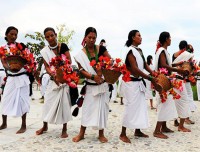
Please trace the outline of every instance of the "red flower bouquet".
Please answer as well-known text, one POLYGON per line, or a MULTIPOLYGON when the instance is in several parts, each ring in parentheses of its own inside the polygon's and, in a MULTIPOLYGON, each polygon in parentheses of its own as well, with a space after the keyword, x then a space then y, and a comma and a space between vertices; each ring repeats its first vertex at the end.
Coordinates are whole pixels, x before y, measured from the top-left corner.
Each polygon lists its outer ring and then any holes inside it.
POLYGON ((118 79, 121 74, 123 74, 123 76, 122 78, 125 82, 130 81, 130 73, 127 69, 125 64, 123 63, 121 59, 117 58, 115 60, 111 59, 108 57, 100 56, 99 59, 99 61, 97 62, 94 60, 91 61, 90 64, 97 72, 98 75, 99 71, 102 71, 102 73, 104 76, 106 82, 114 84, 118 79))
POLYGON ((60 55, 62 56, 57 56, 51 59, 50 63, 50 67, 52 71, 56 77, 56 80, 61 83, 67 83, 70 87, 75 88, 76 88, 79 80, 79 76, 78 76, 77 72, 73 71, 72 65, 71 65, 69 60, 68 60, 64 54, 60 55))
POLYGON ((0 47, 0 57, 4 59, 8 64, 10 68, 9 70, 13 72, 17 72, 23 67, 29 72, 31 72, 36 70, 36 63, 35 59, 33 55, 28 48, 24 48, 20 43, 16 43, 9 46, 9 49, 5 46, 0 47))

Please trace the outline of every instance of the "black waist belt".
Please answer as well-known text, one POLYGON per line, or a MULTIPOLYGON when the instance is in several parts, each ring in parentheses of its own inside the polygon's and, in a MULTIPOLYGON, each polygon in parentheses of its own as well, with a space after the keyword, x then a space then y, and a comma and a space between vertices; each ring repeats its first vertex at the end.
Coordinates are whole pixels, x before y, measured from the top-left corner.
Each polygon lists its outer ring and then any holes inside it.
POLYGON ((184 80, 184 78, 178 75, 176 75, 176 78, 182 80, 184 80))
POLYGON ((131 79, 131 81, 142 81, 145 87, 146 87, 146 83, 143 78, 138 78, 130 77, 131 79))
POLYGON ((0 71, 6 71, 4 69, 0 69, 0 71))
POLYGON ((189 79, 185 79, 186 82, 190 82, 189 79))
POLYGON ((23 75, 25 74, 28 75, 28 73, 27 72, 23 72, 21 73, 13 74, 9 74, 7 75, 13 77, 23 75))

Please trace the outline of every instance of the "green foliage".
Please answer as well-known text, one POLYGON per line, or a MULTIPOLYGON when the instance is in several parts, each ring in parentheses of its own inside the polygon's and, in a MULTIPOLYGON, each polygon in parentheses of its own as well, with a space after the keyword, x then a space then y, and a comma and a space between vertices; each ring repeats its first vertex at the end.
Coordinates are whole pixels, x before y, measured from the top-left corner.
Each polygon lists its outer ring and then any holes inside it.
POLYGON ((65 24, 60 24, 62 25, 57 26, 57 32, 58 30, 57 36, 58 42, 62 43, 66 43, 68 46, 69 41, 71 40, 73 35, 75 32, 72 30, 68 30, 70 29, 66 28, 65 24))
POLYGON ((198 100, 197 91, 197 86, 195 85, 196 86, 192 86, 193 95, 193 99, 197 101, 198 100))
POLYGON ((45 45, 45 41, 44 43, 45 39, 44 36, 39 32, 34 32, 34 34, 27 34, 26 33, 25 38, 29 38, 33 40, 32 42, 27 42, 26 46, 27 44, 27 46, 34 55, 35 55, 37 63, 38 63, 38 68, 39 72, 43 63, 43 61, 41 57, 40 56, 40 51, 45 45))

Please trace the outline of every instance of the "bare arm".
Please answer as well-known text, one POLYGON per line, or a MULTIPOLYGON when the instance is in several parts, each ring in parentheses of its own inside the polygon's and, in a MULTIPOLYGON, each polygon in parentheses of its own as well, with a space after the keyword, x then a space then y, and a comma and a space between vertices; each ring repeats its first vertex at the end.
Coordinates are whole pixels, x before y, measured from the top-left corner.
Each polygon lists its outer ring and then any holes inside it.
POLYGON ((152 76, 153 71, 145 61, 145 65, 144 66, 146 71, 148 71, 152 76))
POLYGON ((146 79, 150 78, 149 77, 148 75, 144 73, 137 67, 137 63, 134 55, 133 54, 129 54, 128 56, 128 60, 130 63, 131 70, 130 68, 131 75, 132 74, 135 76, 140 76, 146 79))
POLYGON ((109 55, 108 51, 105 51, 103 55, 104 56, 111 58, 110 53, 109 55))
POLYGON ((72 63, 71 58, 71 56, 69 51, 67 51, 66 50, 65 55, 70 62, 71 63, 72 63))
POLYGON ((160 66, 167 69, 168 71, 175 72, 180 72, 181 74, 181 70, 170 66, 167 64, 167 61, 166 56, 164 52, 163 51, 160 55, 160 61, 159 59, 160 63, 160 66))

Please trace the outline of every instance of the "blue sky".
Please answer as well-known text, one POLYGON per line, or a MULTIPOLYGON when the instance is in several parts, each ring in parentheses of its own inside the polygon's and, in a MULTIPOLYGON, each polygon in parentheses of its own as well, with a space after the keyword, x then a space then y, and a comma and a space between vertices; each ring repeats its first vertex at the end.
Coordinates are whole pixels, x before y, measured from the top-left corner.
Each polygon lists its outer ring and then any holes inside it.
POLYGON ((70 42, 70 45, 73 50, 72 52, 72 56, 80 51, 81 47, 81 42, 83 38, 86 27, 92 26, 96 28, 98 35, 96 44, 98 44, 101 39, 105 39, 107 42, 107 48, 112 57, 120 57, 124 49, 124 45, 127 39, 129 31, 135 29, 139 30, 143 39, 141 46, 145 56, 150 54, 154 56, 157 41, 160 33, 164 31, 170 32, 172 41, 171 45, 168 49, 171 55, 174 51, 178 51, 178 45, 181 40, 186 40, 193 45, 195 52, 195 58, 199 60, 200 54, 200 46, 199 42, 200 38, 200 21, 199 17, 200 11, 200 0, 137 0, 74 0, 4 0, 0 0, 1 9, 0 10, 0 36, 0 45, 4 45, 4 34, 7 27, 12 25, 17 27, 19 29, 18 40, 24 42, 28 41, 23 37, 27 33, 32 33, 36 31, 43 32, 44 29, 49 26, 55 28, 60 24, 64 24, 71 30, 75 31, 73 38, 70 42))

